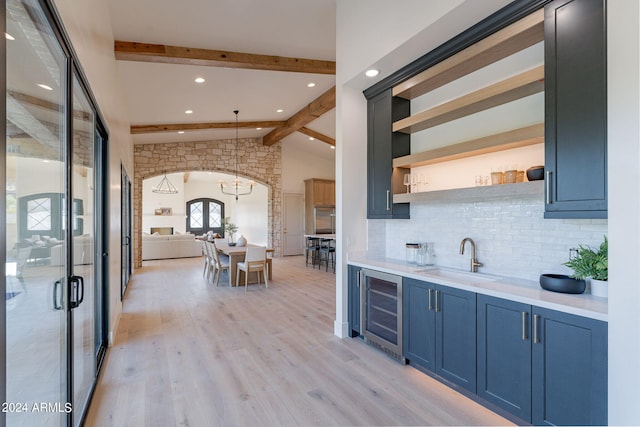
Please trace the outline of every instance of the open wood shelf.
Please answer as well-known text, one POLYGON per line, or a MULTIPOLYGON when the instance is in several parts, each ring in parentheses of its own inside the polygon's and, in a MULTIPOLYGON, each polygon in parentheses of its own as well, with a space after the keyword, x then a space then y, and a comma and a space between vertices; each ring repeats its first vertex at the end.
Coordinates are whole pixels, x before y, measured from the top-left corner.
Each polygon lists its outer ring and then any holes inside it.
POLYGON ((544 192, 544 180, 510 184, 495 185, 443 190, 396 194, 393 195, 393 203, 422 202, 431 202, 435 201, 448 202, 462 202, 487 201, 501 199, 511 199, 519 197, 534 196, 542 196, 544 192))
POLYGON ((542 41, 544 37, 544 10, 540 9, 535 12, 476 43, 407 80, 395 86, 392 91, 393 96, 409 99, 413 99, 477 70, 542 41))
POLYGON ((534 125, 509 131, 434 149, 400 157, 393 159, 393 168, 410 168, 422 166, 454 160, 516 148, 543 143, 544 141, 544 123, 534 125))
POLYGON ((539 66, 453 100, 428 109, 393 123, 393 132, 413 133, 433 127, 466 116, 500 105, 544 91, 544 66, 539 66))

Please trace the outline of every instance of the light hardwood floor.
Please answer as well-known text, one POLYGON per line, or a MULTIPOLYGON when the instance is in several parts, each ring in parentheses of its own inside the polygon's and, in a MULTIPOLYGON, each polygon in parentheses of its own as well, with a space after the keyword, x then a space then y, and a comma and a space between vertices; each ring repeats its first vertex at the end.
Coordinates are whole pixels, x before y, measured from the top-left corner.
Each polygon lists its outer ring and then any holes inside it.
POLYGON ((215 287, 202 278, 202 260, 198 258, 149 262, 132 277, 114 344, 110 349, 87 419, 88 426, 211 426, 388 425, 511 425, 508 421, 409 366, 402 365, 358 339, 339 339, 332 333, 335 314, 335 278, 334 274, 305 267, 302 257, 274 258, 274 273, 268 289, 261 285, 250 285, 247 293, 243 288, 215 287))

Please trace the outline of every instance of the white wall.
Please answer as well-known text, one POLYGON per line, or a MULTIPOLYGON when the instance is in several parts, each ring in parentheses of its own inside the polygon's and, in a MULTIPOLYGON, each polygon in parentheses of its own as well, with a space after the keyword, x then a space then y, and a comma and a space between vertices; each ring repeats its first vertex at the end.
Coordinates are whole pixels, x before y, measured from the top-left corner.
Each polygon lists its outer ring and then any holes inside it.
MULTIPOLYGON (((297 147, 293 144, 282 144, 282 187, 283 193, 293 193, 304 194, 305 188, 304 180, 310 178, 335 179, 335 157, 332 153, 331 157, 310 156, 308 151, 302 146, 297 147)), ((327 150, 334 151, 327 147, 327 150)))
POLYGON ((120 208, 120 168, 122 163, 130 176, 133 177, 133 154, 127 109, 113 51, 114 39, 111 26, 108 2, 101 0, 53 0, 62 19, 105 121, 109 132, 109 210, 109 249, 110 253, 109 274, 109 336, 111 344, 121 311, 120 290, 121 229, 120 208))
POLYGON ((610 285, 609 293, 609 425, 640 425, 640 408, 638 404, 637 393, 640 382, 640 165, 640 89, 638 77, 640 73, 640 8, 637 0, 616 0, 607 2, 608 47, 608 152, 609 238, 609 281, 610 285))

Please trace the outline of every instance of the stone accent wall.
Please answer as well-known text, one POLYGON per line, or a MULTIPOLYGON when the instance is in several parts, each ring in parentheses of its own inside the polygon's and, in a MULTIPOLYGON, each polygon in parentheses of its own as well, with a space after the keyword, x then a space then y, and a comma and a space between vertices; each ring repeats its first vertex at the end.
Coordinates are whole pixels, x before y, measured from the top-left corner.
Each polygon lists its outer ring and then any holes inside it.
MULTIPOLYGON (((168 173, 196 171, 211 171, 235 174, 235 153, 236 139, 198 142, 145 144, 134 145, 134 177, 133 202, 134 214, 133 235, 134 267, 139 269, 142 265, 141 242, 142 212, 142 184, 144 179, 168 173)), ((282 256, 282 184, 281 147, 280 143, 265 147, 260 138, 238 139, 238 175, 245 179, 251 179, 268 187, 268 246, 275 248, 274 256, 282 256)))

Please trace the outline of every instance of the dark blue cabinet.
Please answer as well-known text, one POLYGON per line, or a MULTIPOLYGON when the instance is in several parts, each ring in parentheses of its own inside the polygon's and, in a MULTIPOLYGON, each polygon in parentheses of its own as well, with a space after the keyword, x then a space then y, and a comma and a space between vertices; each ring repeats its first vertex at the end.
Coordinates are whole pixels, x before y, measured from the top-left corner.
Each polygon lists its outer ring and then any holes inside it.
POLYGON ((541 308, 533 307, 533 371, 532 379, 533 401, 533 425, 606 425, 608 421, 607 406, 607 361, 608 339, 607 324, 604 322, 541 308))
POLYGON ((607 425, 607 324, 600 321, 483 295, 478 295, 478 365, 478 396, 528 422, 538 425, 607 425))
POLYGON ((607 218, 607 129, 606 27, 605 0, 555 0, 545 6, 545 124, 546 218, 607 218))
POLYGON ((348 311, 349 333, 352 338, 359 335, 361 330, 360 327, 360 272, 361 268, 353 265, 348 265, 348 311))
POLYGON ((478 376, 477 393, 479 397, 515 415, 523 420, 531 421, 531 374, 532 370, 531 349, 531 306, 520 303, 482 295, 477 296, 477 319, 478 335, 477 352, 477 370, 478 376))
POLYGON ((392 91, 390 87, 389 89, 369 99, 368 98, 367 127, 367 219, 407 219, 411 216, 409 203, 403 203, 393 204, 393 194, 403 192, 402 176, 406 170, 392 168, 393 158, 410 154, 410 135, 392 131, 392 123, 410 115, 410 101, 392 96, 392 91))
POLYGON ((474 393, 476 392, 476 294, 474 293, 421 281, 405 278, 403 282, 404 356, 408 361, 432 372, 451 383, 462 387, 474 393))

